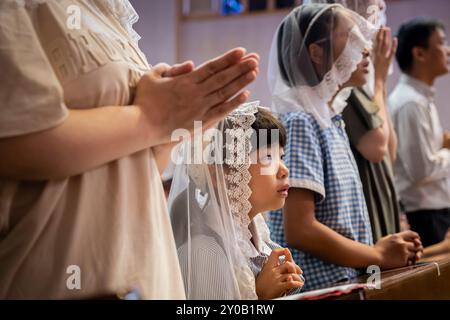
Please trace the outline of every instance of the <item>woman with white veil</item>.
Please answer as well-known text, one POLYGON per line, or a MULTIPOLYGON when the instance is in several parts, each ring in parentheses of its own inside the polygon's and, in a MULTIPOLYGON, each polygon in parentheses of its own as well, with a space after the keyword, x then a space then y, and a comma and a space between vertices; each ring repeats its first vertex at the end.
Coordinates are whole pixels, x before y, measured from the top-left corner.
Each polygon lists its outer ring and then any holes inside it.
POLYGON ((282 207, 287 195, 288 183, 288 171, 281 160, 285 138, 285 133, 280 122, 266 110, 259 108, 257 102, 244 105, 233 112, 215 128, 182 144, 178 152, 173 182, 169 199, 169 209, 185 287, 187 299, 227 300, 232 299, 269 299, 299 292, 303 284, 302 271, 293 261, 290 252, 271 241, 266 223, 259 213, 282 207), (280 134, 263 136, 259 135, 267 130, 274 130, 280 134), (264 173, 263 169, 273 169, 264 173))
POLYGON ((284 246, 289 246, 297 263, 301 263, 307 282, 303 290, 310 290, 349 280, 359 275, 362 269, 374 264, 383 269, 404 266, 413 261, 420 253, 421 248, 415 245, 417 234, 409 232, 383 238, 372 247, 371 228, 357 168, 349 145, 344 123, 340 114, 345 104, 332 103, 338 98, 345 102, 353 87, 365 84, 369 66, 368 53, 372 45, 372 39, 377 29, 360 15, 337 4, 307 4, 294 9, 283 21, 275 34, 270 54, 268 78, 273 100, 272 108, 281 115, 281 119, 288 133, 288 142, 286 146, 286 164, 290 171, 290 184, 292 188, 283 211, 272 211, 269 215, 269 224, 274 240, 284 246))
MULTIPOLYGON (((394 180, 392 164, 396 157, 397 139, 388 111, 386 97, 388 76, 392 70, 391 63, 396 52, 397 40, 391 38, 391 30, 387 27, 383 26, 386 21, 386 3, 382 0, 327 0, 331 2, 340 3, 380 27, 374 42, 374 47, 371 53, 369 71, 366 84, 362 86, 353 88, 352 92, 347 101, 340 101, 336 102, 347 105, 342 114, 350 144, 357 164, 362 183, 372 229, 373 238, 375 242, 382 237, 400 231, 400 207, 394 180)), ((320 3, 324 0, 309 0, 313 3, 320 3)))

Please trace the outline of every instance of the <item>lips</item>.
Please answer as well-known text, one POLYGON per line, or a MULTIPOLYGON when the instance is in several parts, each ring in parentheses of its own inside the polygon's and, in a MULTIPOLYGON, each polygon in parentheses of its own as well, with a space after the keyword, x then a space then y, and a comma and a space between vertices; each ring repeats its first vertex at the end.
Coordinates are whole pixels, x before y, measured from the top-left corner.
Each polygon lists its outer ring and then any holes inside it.
POLYGON ((287 184, 285 185, 281 188, 278 190, 277 191, 279 195, 283 197, 287 197, 288 195, 289 185, 287 184))
POLYGON ((370 62, 366 60, 362 62, 361 67, 366 73, 367 71, 368 73, 369 69, 370 62))

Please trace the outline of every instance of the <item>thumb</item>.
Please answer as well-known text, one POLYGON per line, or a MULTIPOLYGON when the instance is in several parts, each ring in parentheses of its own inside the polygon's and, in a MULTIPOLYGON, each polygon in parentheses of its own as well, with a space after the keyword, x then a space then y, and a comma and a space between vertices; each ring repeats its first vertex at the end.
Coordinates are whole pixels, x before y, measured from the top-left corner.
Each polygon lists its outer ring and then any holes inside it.
POLYGON ((162 75, 165 77, 174 77, 188 73, 194 70, 194 65, 192 61, 187 61, 180 64, 176 64, 174 65, 162 75))
POLYGON ((278 249, 273 249, 266 263, 267 266, 270 267, 274 268, 278 266, 279 266, 279 259, 280 257, 285 255, 285 249, 283 248, 276 248, 278 249))
POLYGON ((171 67, 168 64, 164 63, 159 63, 151 68, 151 72, 152 72, 156 75, 162 77, 164 74, 165 73, 170 70, 171 67))

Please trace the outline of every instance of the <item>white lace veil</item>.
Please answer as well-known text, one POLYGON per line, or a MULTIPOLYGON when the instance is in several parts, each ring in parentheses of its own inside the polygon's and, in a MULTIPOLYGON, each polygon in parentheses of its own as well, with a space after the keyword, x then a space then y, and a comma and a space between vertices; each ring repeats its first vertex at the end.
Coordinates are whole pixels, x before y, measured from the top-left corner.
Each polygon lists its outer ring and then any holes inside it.
POLYGON ((319 3, 326 4, 340 4, 349 9, 358 13, 359 14, 371 23, 377 28, 381 26, 386 24, 386 5, 385 0, 304 0, 303 4, 319 3))
MULTIPOLYGON (((338 3, 351 10, 356 12, 375 26, 377 29, 387 24, 387 14, 386 16, 387 6, 385 0, 306 0, 302 3, 338 3)), ((375 71, 371 60, 369 67, 369 73, 367 76, 367 83, 362 87, 367 94, 373 98, 375 89, 374 90, 375 71)), ((339 97, 336 99, 336 104, 346 103, 345 101, 348 97, 339 97), (345 100, 341 99, 345 98, 345 100)), ((390 76, 393 72, 393 67, 391 64, 389 71, 390 76)))
POLYGON ((340 97, 344 102, 350 93, 350 89, 340 90, 343 84, 348 81, 362 59, 364 49, 371 49, 373 37, 376 31, 375 27, 361 16, 355 12, 345 8, 339 4, 305 4, 296 8, 283 20, 273 38, 269 61, 268 80, 272 96, 272 109, 279 114, 294 111, 303 111, 313 114, 322 127, 329 127, 334 114, 340 113, 345 104, 332 111, 327 104, 339 93, 340 97), (316 53, 313 58, 310 53, 310 46, 316 48, 316 53), (339 52, 334 51, 340 47, 339 52))
POLYGON ((218 125, 216 129, 205 133, 204 138, 196 137, 182 144, 179 150, 169 200, 169 209, 187 297, 189 299, 257 299, 254 276, 248 264, 250 258, 259 254, 251 242, 252 235, 249 230, 250 220, 248 214, 251 208, 249 200, 251 192, 248 184, 251 178, 250 171, 252 145, 251 142, 253 130, 251 126, 255 120, 255 114, 258 110, 258 101, 241 106, 218 125))

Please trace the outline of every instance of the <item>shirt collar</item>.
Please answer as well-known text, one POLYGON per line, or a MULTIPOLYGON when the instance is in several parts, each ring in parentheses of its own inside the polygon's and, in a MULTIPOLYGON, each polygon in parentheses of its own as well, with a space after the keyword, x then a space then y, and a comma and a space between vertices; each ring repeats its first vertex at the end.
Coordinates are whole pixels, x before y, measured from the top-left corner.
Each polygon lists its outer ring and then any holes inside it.
POLYGON ((434 100, 435 94, 436 92, 434 87, 428 85, 422 81, 412 77, 406 74, 402 74, 400 81, 401 82, 407 84, 412 87, 419 93, 424 96, 429 100, 434 100))
POLYGON ((249 229, 252 235, 253 244, 258 252, 261 252, 262 248, 262 245, 260 237, 254 220, 253 218, 249 226, 249 229))
POLYGON ((272 250, 269 247, 265 241, 263 237, 262 238, 258 227, 258 225, 255 220, 258 217, 255 217, 251 222, 249 226, 249 229, 252 235, 252 240, 255 248, 258 252, 260 254, 264 254, 268 256, 270 255, 272 250))

